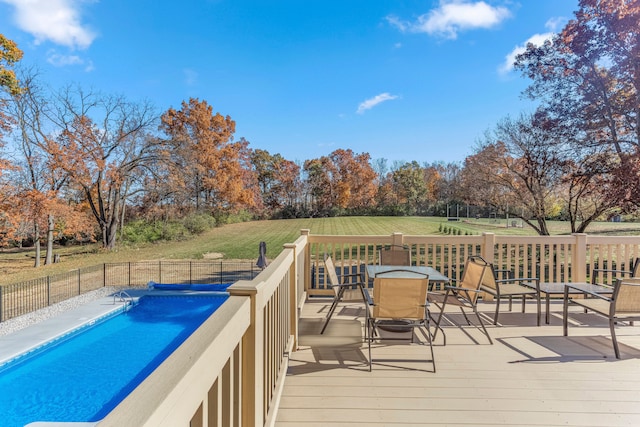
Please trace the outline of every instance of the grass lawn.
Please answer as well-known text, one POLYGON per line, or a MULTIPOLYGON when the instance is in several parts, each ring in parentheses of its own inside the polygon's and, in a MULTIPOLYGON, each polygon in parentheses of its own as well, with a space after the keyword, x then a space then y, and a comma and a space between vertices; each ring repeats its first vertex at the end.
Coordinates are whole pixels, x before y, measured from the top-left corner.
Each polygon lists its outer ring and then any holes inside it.
MULTIPOLYGON (((298 238, 301 229, 310 229, 313 234, 342 235, 386 235, 396 232, 413 235, 427 235, 438 234, 441 226, 453 227, 462 233, 477 234, 484 232, 511 235, 535 235, 529 227, 506 227, 506 221, 490 219, 451 221, 438 217, 341 217, 337 218, 325 218, 259 221, 226 225, 209 231, 190 240, 128 247, 120 246, 117 250, 110 252, 103 251, 96 245, 56 248, 55 252, 61 255, 61 263, 34 269, 34 248, 13 249, 0 251, 0 285, 104 263, 168 259, 202 259, 208 257, 221 256, 225 259, 257 260, 259 241, 267 242, 267 257, 272 259, 279 254, 283 244, 291 242, 298 238)), ((640 235, 640 223, 613 223, 603 222, 593 224, 587 232, 591 234, 640 235)), ((549 222, 551 234, 570 234, 569 225, 565 222, 549 222)))

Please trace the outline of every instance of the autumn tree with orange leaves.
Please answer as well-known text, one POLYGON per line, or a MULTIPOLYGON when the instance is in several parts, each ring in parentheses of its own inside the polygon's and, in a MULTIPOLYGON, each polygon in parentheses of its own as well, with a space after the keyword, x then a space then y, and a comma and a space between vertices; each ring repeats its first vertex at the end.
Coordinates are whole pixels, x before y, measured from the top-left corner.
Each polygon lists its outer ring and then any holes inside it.
POLYGON ((45 148, 51 159, 51 167, 58 168, 68 174, 69 185, 82 193, 100 232, 103 248, 112 249, 116 246, 117 231, 122 224, 122 216, 127 200, 143 189, 142 181, 160 159, 161 142, 153 133, 157 126, 157 118, 151 105, 144 103, 132 103, 119 96, 107 96, 80 90, 68 89, 59 94, 55 121, 62 131, 56 139, 47 139, 45 148))
POLYGON ((376 181, 376 174, 369 162, 370 158, 368 153, 355 154, 352 150, 337 149, 328 156, 323 156, 317 159, 307 160, 304 164, 303 169, 306 174, 306 182, 312 201, 312 208, 316 214, 327 215, 332 210, 346 210, 351 213, 363 213, 374 207, 377 190, 376 181))
POLYGON ((237 212, 242 209, 255 209, 260 203, 256 180, 250 165, 248 142, 243 139, 234 143, 235 123, 230 117, 213 112, 213 108, 207 102, 192 98, 187 102, 183 102, 180 110, 170 109, 161 116, 161 128, 168 136, 170 168, 167 175, 168 183, 175 197, 183 197, 182 201, 197 210, 205 210, 216 216, 237 212))
POLYGON ((13 96, 9 104, 8 111, 15 124, 13 138, 15 152, 17 156, 16 167, 12 174, 16 188, 17 200, 12 209, 17 212, 20 233, 16 237, 27 241, 33 240, 35 249, 35 267, 40 266, 41 256, 41 239, 46 238, 45 265, 53 263, 53 240, 64 237, 86 240, 92 240, 95 231, 83 200, 77 201, 68 190, 69 174, 53 161, 46 151, 49 140, 54 139, 48 132, 56 128, 50 119, 50 102, 38 81, 36 73, 23 71, 20 75, 23 90, 13 96))
POLYGON ((602 166, 613 184, 599 187, 607 192, 605 196, 615 199, 619 205, 640 205, 640 64, 640 40, 638 36, 640 25, 640 2, 633 0, 580 0, 575 16, 553 39, 537 47, 530 44, 525 53, 518 56, 515 67, 533 81, 525 93, 532 99, 541 101, 540 112, 579 147, 595 150, 602 161, 602 166))
POLYGON ((251 163, 253 167, 261 194, 261 198, 269 216, 282 217, 288 217, 295 214, 301 195, 300 167, 296 163, 285 159, 279 154, 271 155, 267 150, 256 149, 251 152, 251 163))
POLYGON ((23 53, 14 42, 6 38, 4 35, 0 34, 0 245, 13 238, 14 224, 15 217, 11 214, 11 210, 14 204, 15 188, 7 173, 13 169, 11 162, 5 157, 2 151, 4 146, 3 135, 11 130, 12 122, 11 118, 7 115, 5 110, 8 102, 8 97, 12 96, 20 92, 20 85, 12 67, 21 60, 23 53))

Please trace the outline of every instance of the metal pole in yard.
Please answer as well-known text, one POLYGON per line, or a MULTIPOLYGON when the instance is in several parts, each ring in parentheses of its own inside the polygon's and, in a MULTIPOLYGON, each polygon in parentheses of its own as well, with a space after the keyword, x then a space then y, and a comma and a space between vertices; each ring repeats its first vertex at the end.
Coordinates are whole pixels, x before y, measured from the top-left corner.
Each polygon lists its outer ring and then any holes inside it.
POLYGON ((48 306, 51 305, 51 283, 50 276, 47 276, 47 304, 48 306))

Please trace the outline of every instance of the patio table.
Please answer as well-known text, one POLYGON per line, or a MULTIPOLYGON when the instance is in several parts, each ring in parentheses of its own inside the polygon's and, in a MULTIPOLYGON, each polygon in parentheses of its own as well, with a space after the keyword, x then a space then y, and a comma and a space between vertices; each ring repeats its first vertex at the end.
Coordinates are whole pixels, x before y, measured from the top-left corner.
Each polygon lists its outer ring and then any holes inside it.
MULTIPOLYGON (((387 265, 366 265, 367 279, 374 279, 376 275, 383 274, 387 277, 400 278, 414 278, 418 275, 427 275, 429 279, 429 290, 431 293, 432 287, 435 283, 446 284, 450 283, 451 279, 433 268, 428 266, 409 266, 387 265)), ((388 320, 386 324, 379 325, 380 328, 391 332, 407 332, 413 330, 401 321, 388 320)))
MULTIPOLYGON (((569 294, 584 294, 585 296, 589 293, 612 294, 613 288, 605 286, 583 282, 540 282, 540 292, 545 294, 545 323, 550 324, 549 317, 550 301, 551 295, 564 295, 565 289, 567 287, 569 294), (571 285, 568 287, 565 285, 571 285)), ((522 284, 529 287, 533 287, 535 286, 527 282, 522 284)))
POLYGON ((369 279, 373 279, 377 274, 385 273, 385 277, 393 277, 400 278, 404 277, 411 278, 415 277, 415 273, 423 275, 427 275, 429 279, 430 287, 436 283, 443 283, 448 284, 451 280, 450 278, 442 274, 437 270, 428 266, 408 266, 386 265, 366 265, 366 272, 369 279))

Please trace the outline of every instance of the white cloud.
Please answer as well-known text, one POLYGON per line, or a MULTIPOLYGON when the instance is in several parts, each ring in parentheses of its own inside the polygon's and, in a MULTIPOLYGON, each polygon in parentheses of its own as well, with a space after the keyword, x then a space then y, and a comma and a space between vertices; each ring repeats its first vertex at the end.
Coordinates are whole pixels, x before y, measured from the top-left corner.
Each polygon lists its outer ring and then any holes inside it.
POLYGON ((374 97, 366 100, 359 104, 358 108, 356 112, 359 114, 363 114, 367 110, 372 108, 383 102, 396 99, 398 98, 398 96, 389 94, 390 93, 385 92, 374 97))
POLYGON ((34 35, 36 45, 47 40, 59 45, 83 49, 89 47, 95 38, 95 34, 80 22, 80 14, 78 5, 81 0, 0 0, 5 3, 12 5, 15 9, 14 18, 16 24, 20 29, 34 35))
POLYGON ((57 67, 72 66, 76 65, 80 66, 84 66, 84 70, 88 72, 93 71, 95 67, 92 61, 87 61, 79 56, 77 55, 69 55, 61 54, 54 50, 49 50, 47 53, 47 62, 57 67))
POLYGON ((550 32, 535 34, 530 37, 522 44, 515 47, 510 53, 506 55, 504 63, 499 66, 498 71, 501 74, 507 74, 513 70, 514 65, 517 55, 525 52, 527 44, 532 44, 535 46, 542 46, 547 40, 551 40, 554 35, 566 24, 567 20, 566 18, 558 17, 549 19, 545 24, 545 26, 550 32))
POLYGON ((194 70, 189 68, 184 68, 183 71, 185 80, 185 84, 188 86, 193 86, 197 83, 199 74, 194 70))
POLYGON ((551 32, 547 32, 549 33, 535 34, 530 37, 521 45, 516 46, 510 53, 506 55, 504 63, 499 66, 498 70, 500 74, 506 74, 512 71, 513 69, 516 58, 516 56, 526 51, 526 47, 528 44, 532 44, 535 46, 542 46, 546 40, 550 40, 555 33, 551 32))
POLYGON ((415 22, 402 21, 394 16, 387 16, 387 21, 401 31, 424 33, 441 36, 451 39, 455 39, 460 31, 479 28, 493 28, 512 15, 506 7, 494 7, 483 1, 453 0, 441 0, 438 8, 418 17, 415 22))

